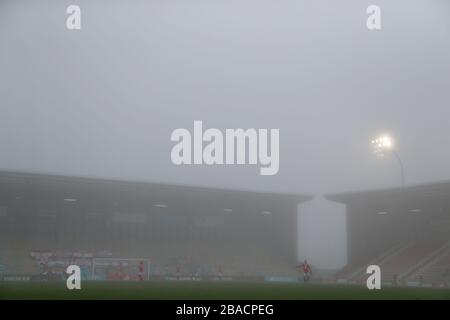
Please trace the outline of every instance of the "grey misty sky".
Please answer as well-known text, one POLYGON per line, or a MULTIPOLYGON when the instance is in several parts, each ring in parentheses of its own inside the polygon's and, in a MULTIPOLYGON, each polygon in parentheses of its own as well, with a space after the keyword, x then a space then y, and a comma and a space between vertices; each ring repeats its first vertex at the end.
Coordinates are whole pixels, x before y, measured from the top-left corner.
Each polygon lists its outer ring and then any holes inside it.
MULTIPOLYGON (((446 0, 353 0, 337 1, 265 0, 81 1, 16 1, 0 0, 0 169, 45 172, 87 176, 311 194, 386 187, 400 184, 399 170, 394 158, 378 159, 371 152, 370 141, 374 135, 387 132, 395 137, 398 151, 405 164, 407 184, 450 179, 450 85, 450 3, 446 0), (257 166, 174 166, 170 160, 170 133, 177 128, 192 128, 194 120, 203 120, 205 128, 280 128, 280 172, 274 176, 260 176, 257 166), (82 31, 69 32, 65 29, 66 7, 75 3, 82 7, 82 31), (377 3, 382 9, 382 31, 371 32, 366 29, 366 7, 377 3)), ((301 241, 309 245, 300 256, 316 257, 317 264, 327 267, 343 264, 345 224, 342 211, 339 218, 326 203, 303 213, 301 241)))
POLYGON ((371 153, 369 141, 374 136, 385 131, 393 135, 405 164, 408 183, 450 179, 449 77, 450 73, 450 23, 448 17, 450 6, 444 1, 376 1, 382 7, 383 31, 369 32, 365 27, 367 1, 252 1, 99 1, 76 1, 82 8, 82 31, 70 32, 65 29, 65 9, 72 1, 0 1, 0 88, 1 106, 0 129, 0 168, 155 181, 293 192, 322 193, 358 189, 376 188, 398 184, 400 175, 394 158, 379 160, 371 153), (174 166, 170 160, 170 133, 176 128, 185 127, 191 129, 195 119, 204 121, 204 127, 229 128, 280 128, 280 173, 274 177, 262 177, 255 166, 174 166))

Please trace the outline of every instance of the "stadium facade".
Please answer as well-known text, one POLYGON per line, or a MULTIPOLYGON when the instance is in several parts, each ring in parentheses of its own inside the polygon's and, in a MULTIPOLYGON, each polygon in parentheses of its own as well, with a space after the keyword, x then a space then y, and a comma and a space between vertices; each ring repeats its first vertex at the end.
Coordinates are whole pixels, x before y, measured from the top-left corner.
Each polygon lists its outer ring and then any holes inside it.
POLYGON ((382 273, 382 280, 385 284, 433 286, 448 286, 450 282, 450 182, 445 182, 380 190, 344 193, 328 195, 327 199, 345 204, 347 209, 347 244, 348 266, 337 276, 342 280, 359 283, 365 283, 366 276, 365 271, 366 266, 373 264, 380 265, 382 273))
MULTIPOLYGON (((150 262, 146 272, 149 277, 247 277, 273 277, 294 276, 297 262, 297 213, 299 203, 309 200, 309 196, 290 194, 281 194, 147 183, 12 172, 0 172, 0 260, 4 275, 27 275, 45 272, 62 273, 64 266, 70 263, 86 264, 86 270, 90 270, 94 259, 129 259, 116 261, 112 266, 122 265, 122 261, 144 260, 150 262)), ((106 278, 113 271, 106 271, 102 278, 106 278)))

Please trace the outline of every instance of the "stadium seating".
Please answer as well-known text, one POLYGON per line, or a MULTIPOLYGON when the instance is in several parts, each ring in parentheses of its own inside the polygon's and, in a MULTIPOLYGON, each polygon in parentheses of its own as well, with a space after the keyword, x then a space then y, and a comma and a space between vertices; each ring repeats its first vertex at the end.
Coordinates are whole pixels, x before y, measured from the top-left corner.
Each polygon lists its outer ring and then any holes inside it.
POLYGON ((336 280, 344 281, 351 283, 365 283, 367 276, 364 269, 369 265, 374 264, 379 265, 382 271, 382 282, 385 284, 400 285, 408 282, 411 283, 435 284, 447 281, 450 276, 450 246, 447 238, 439 237, 435 237, 430 239, 417 239, 413 241, 401 244, 387 251, 378 257, 359 265, 348 265, 336 274, 336 280))
POLYGON ((418 284, 427 285, 440 286, 444 284, 449 286, 450 282, 450 250, 448 247, 444 253, 440 255, 435 259, 416 272, 414 274, 410 279, 410 281, 420 283, 418 284))
POLYGON ((380 265, 382 269, 382 282, 394 284, 403 281, 408 272, 413 269, 425 259, 433 255, 433 253, 443 245, 442 241, 437 239, 429 239, 431 240, 414 242, 403 250, 398 254, 392 257, 380 265))
POLYGON ((362 264, 354 265, 347 265, 335 275, 335 278, 339 280, 344 280, 350 283, 360 283, 365 282, 366 278, 366 269, 368 265, 380 265, 398 254, 407 248, 411 244, 408 242, 406 243, 401 243, 397 245, 377 256, 371 260, 362 264))

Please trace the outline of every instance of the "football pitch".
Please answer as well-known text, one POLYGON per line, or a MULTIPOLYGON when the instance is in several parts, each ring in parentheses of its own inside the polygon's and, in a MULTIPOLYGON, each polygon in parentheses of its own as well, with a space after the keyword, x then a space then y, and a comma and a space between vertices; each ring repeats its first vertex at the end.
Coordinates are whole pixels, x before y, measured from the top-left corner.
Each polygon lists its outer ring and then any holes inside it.
POLYGON ((0 299, 38 299, 49 300, 84 299, 88 300, 99 299, 143 299, 170 300, 174 299, 187 300, 205 299, 210 300, 249 300, 253 299, 270 300, 327 299, 361 299, 365 300, 396 299, 414 300, 419 299, 450 299, 450 289, 414 288, 385 287, 380 290, 369 290, 362 286, 339 285, 328 285, 281 283, 247 283, 225 282, 93 282, 83 281, 81 290, 67 290, 65 282, 6 282, 0 282, 0 299))

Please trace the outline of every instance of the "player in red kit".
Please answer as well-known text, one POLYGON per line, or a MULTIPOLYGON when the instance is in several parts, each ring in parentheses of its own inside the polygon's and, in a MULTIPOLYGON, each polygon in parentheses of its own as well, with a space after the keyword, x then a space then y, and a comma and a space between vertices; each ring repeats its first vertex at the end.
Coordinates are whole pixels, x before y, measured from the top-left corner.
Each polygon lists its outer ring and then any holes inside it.
POLYGON ((138 277, 141 282, 142 281, 144 280, 144 262, 142 261, 141 260, 139 264, 139 268, 138 277))
POLYGON ((307 283, 309 281, 312 274, 312 270, 310 265, 309 264, 305 258, 304 263, 300 265, 299 268, 301 268, 301 269, 303 273, 303 279, 304 283, 307 283))

